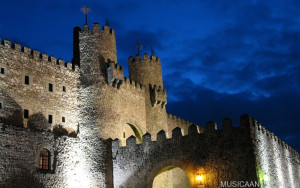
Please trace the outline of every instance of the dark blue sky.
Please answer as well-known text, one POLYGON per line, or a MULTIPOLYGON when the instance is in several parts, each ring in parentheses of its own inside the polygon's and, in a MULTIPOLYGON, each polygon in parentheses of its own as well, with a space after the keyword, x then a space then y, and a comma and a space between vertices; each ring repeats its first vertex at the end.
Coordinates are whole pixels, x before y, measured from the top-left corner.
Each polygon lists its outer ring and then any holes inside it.
POLYGON ((136 45, 136 39, 140 41, 143 46, 142 52, 150 53, 151 45, 162 60, 164 85, 168 92, 168 100, 167 111, 202 125, 211 119, 219 124, 224 117, 232 118, 235 126, 239 126, 239 116, 244 113, 248 113, 295 148, 300 151, 300 17, 300 1, 294 0, 267 1, 257 0, 238 1, 232 0, 221 1, 207 0, 196 1, 186 0, 119 1, 115 0, 105 1, 95 0, 91 1, 75 0, 71 1, 51 0, 30 0, 26 1, 16 0, 7 1, 1 0, 0 5, 0 37, 8 39, 61 58, 71 62, 72 56, 72 34, 74 26, 81 26, 84 22, 84 15, 80 12, 80 8, 87 4, 91 8, 88 23, 99 22, 102 26, 108 17, 111 27, 115 29, 117 40, 118 62, 124 66, 127 76, 127 57, 137 54, 136 45))

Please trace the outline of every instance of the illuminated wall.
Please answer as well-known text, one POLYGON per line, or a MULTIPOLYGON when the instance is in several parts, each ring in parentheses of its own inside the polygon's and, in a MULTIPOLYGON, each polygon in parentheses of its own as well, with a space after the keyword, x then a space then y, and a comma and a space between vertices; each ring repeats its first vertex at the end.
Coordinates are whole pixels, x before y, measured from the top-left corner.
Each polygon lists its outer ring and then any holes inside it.
MULTIPOLYGON (((230 119, 224 119, 221 130, 216 130, 216 124, 212 122, 208 122, 204 128, 203 132, 200 133, 196 125, 193 125, 188 128, 188 134, 184 137, 182 133, 183 129, 177 128, 173 129, 171 138, 167 139, 165 131, 160 131, 157 135, 157 141, 152 141, 150 134, 144 134, 142 144, 136 144, 136 138, 132 137, 127 139, 126 147, 121 147, 118 140, 113 141, 112 155, 113 157, 113 178, 115 188, 124 187, 152 187, 152 183, 159 172, 166 167, 171 166, 175 166, 181 168, 185 173, 188 178, 191 187, 197 186, 199 182, 196 181, 196 177, 199 172, 204 173, 205 181, 206 185, 212 187, 221 187, 221 181, 257 181, 254 152, 250 134, 245 127, 232 127, 230 119)), ((160 182, 169 183, 162 180, 160 182)), ((244 115, 241 119, 245 119, 244 115)))
POLYGON ((161 172, 154 178, 153 183, 153 188, 190 188, 190 185, 189 180, 187 176, 183 170, 177 167, 168 167, 170 168, 166 170, 162 172, 161 172))
POLYGON ((261 187, 269 188, 278 187, 287 187, 296 188, 300 187, 300 160, 299 153, 283 141, 277 136, 254 119, 249 117, 249 123, 251 130, 251 134, 253 138, 253 143, 256 156, 256 161, 257 175, 261 184, 261 187))

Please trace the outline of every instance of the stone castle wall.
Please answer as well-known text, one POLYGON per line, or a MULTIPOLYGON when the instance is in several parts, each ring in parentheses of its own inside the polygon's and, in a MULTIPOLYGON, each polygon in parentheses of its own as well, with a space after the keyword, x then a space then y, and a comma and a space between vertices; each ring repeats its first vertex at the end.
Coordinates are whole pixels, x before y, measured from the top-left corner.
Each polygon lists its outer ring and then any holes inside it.
MULTIPOLYGON (((193 124, 192 122, 186 120, 172 114, 167 114, 167 118, 168 130, 169 130, 168 135, 171 135, 171 130, 172 130, 177 127, 180 127, 182 129, 183 135, 187 135, 188 134, 188 130, 189 126, 193 124)), ((204 129, 204 128, 198 125, 197 126, 198 128, 200 133, 203 133, 204 129)))
POLYGON ((163 129, 168 132, 167 114, 165 108, 167 101, 166 90, 162 88, 161 64, 159 58, 145 54, 142 60, 138 54, 135 59, 129 57, 129 64, 130 78, 124 78, 123 68, 114 61, 116 50, 115 36, 114 31, 107 26, 104 26, 103 30, 99 30, 99 24, 94 24, 91 30, 88 25, 84 25, 82 29, 77 29, 79 32, 80 66, 80 89, 79 93, 81 104, 79 108, 83 108, 84 104, 89 104, 86 109, 79 109, 81 114, 86 114, 94 123, 101 127, 99 134, 102 138, 119 138, 124 146, 127 138, 133 135, 137 136, 141 141, 141 136, 147 132, 156 135, 157 132, 163 129), (106 51, 103 50, 105 46, 106 51))
MULTIPOLYGON (((250 134, 247 130, 247 126, 241 123, 241 127, 232 127, 230 119, 224 119, 222 123, 223 130, 216 130, 216 124, 212 122, 208 122, 205 127, 203 133, 199 133, 199 128, 195 125, 189 126, 187 136, 182 136, 182 129, 178 128, 173 129, 171 138, 167 140, 165 131, 160 131, 157 135, 157 140, 153 142, 150 134, 144 134, 142 144, 136 144, 136 138, 132 137, 127 139, 126 147, 119 147, 119 140, 113 141, 113 149, 112 147, 114 182, 114 187, 152 187, 153 180, 159 171, 168 166, 178 167, 184 170, 190 182, 190 187, 196 187, 197 183, 195 179, 196 174, 200 171, 204 172, 205 176, 205 180, 206 187, 216 188, 221 186, 221 181, 257 181, 254 152, 250 134)), ((241 116, 242 123, 247 116, 241 116)))
POLYGON ((11 48, 11 42, 5 39, 0 47, 0 67, 4 69, 4 73, 0 74, 0 101, 4 109, 0 109, 0 117, 2 122, 19 126, 42 128, 50 129, 59 124, 66 128, 70 132, 71 132, 77 129, 77 97, 78 92, 77 88, 79 79, 78 68, 72 70, 72 65, 52 56, 48 57, 49 56, 45 53, 40 54, 40 52, 36 50, 32 50, 26 46, 22 47, 16 43, 11 48), (29 118, 24 120, 23 110, 25 109, 29 110, 29 118), (48 114, 52 115, 53 123, 48 124, 48 114), (25 84, 25 76, 29 76, 29 85, 25 84), (49 91, 49 83, 52 83, 52 92, 49 91), (61 121, 64 116, 65 122, 61 121))
POLYGON ((170 124, 166 113, 167 96, 162 84, 161 65, 159 58, 145 54, 143 60, 138 56, 129 59, 130 76, 135 79, 124 78, 123 67, 117 64, 115 35, 114 30, 105 25, 101 30, 99 24, 95 23, 91 30, 88 25, 84 25, 82 29, 77 26, 74 30, 74 61, 80 61, 80 69, 76 66, 59 59, 26 47, 22 47, 18 44, 11 45, 10 41, 4 40, 0 48, 0 66, 5 69, 5 73, 0 75, 1 86, 0 101, 3 107, 0 111, 1 122, 14 125, 42 129, 52 129, 58 125, 64 127, 68 133, 75 132, 80 124, 80 118, 85 119, 89 117, 102 129, 98 134, 103 138, 119 138, 125 146, 127 138, 138 133, 140 137, 147 132, 154 135, 163 128, 169 135, 174 126, 186 129, 187 124, 174 121, 170 124), (24 109, 29 111, 29 117, 24 119, 24 109), (25 85, 25 76, 29 76, 29 85, 25 85), (49 91, 49 83, 53 84, 53 92, 49 91), (49 115, 52 115, 53 123, 48 123, 49 115))
POLYGON ((109 164, 107 153, 107 143, 102 140, 95 140, 91 135, 87 136, 88 140, 83 140, 79 133, 79 137, 75 138, 64 136, 58 137, 48 131, 40 131, 27 129, 25 128, 8 125, 0 123, 0 187, 6 187, 11 188, 15 187, 48 188, 57 188, 64 187, 68 188, 85 187, 111 187, 111 177, 108 176, 109 164), (50 151, 51 161, 51 171, 43 171, 39 169, 40 150, 44 148, 50 151), (97 152, 97 156, 93 156, 88 149, 95 149, 97 152), (97 161, 97 166, 92 162, 97 161), (93 148, 89 147, 93 144, 93 148))
POLYGON ((300 157, 299 153, 273 133, 266 128, 253 118, 249 117, 250 118, 246 120, 251 130, 252 142, 253 142, 256 159, 256 165, 257 175, 260 181, 264 185, 261 187, 268 187, 266 188, 277 187, 300 187, 300 157))
MULTIPOLYGON (((300 187, 300 159, 298 153, 248 115, 241 116, 241 127, 232 127, 231 120, 225 118, 222 123, 223 129, 217 131, 215 122, 208 122, 205 127, 201 127, 166 112, 167 93, 163 86, 160 58, 144 54, 143 59, 139 56, 129 58, 129 70, 130 78, 125 78, 123 69, 117 62, 115 32, 106 25, 101 30, 99 24, 95 23, 91 29, 85 24, 82 29, 77 26, 74 30, 74 64, 66 63, 62 60, 17 44, 11 45, 10 41, 4 40, 0 46, 0 101, 1 105, 0 114, 0 187, 16 187, 22 185, 32 187, 151 187, 156 174, 166 167, 177 167, 185 172, 191 186, 196 187, 195 174, 205 171, 205 183, 209 188, 221 187, 221 181, 259 181, 262 187, 300 187), (47 148, 51 153, 51 171, 45 172, 38 169, 40 149, 47 148), (25 115, 25 110, 29 110, 28 119, 25 115), (50 114, 54 122, 49 123, 50 114), (111 139, 120 139, 111 143, 111 139), (28 77, 29 84, 24 83, 28 77)), ((168 174, 175 180, 180 177, 168 174)))

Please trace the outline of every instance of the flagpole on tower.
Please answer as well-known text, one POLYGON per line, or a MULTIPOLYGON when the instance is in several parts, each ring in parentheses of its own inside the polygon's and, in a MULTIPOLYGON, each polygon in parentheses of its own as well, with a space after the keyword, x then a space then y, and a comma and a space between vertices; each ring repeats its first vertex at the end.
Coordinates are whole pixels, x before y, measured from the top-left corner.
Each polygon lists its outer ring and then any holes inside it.
POLYGON ((86 21, 85 24, 87 24, 87 19, 88 13, 90 10, 87 6, 83 6, 85 7, 81 8, 81 10, 85 15, 86 20, 85 18, 86 21))

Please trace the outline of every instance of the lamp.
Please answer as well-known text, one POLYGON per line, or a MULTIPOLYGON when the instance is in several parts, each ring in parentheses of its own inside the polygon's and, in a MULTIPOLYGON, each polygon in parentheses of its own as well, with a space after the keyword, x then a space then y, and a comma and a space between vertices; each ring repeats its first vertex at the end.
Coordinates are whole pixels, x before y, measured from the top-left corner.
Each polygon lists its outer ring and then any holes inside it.
POLYGON ((197 188, 201 188, 205 187, 205 177, 204 173, 198 172, 197 172, 195 176, 195 180, 196 182, 197 188))

